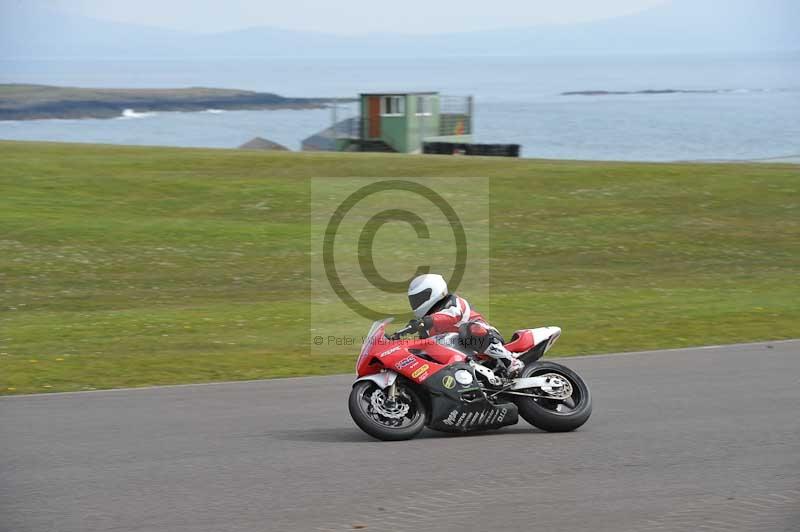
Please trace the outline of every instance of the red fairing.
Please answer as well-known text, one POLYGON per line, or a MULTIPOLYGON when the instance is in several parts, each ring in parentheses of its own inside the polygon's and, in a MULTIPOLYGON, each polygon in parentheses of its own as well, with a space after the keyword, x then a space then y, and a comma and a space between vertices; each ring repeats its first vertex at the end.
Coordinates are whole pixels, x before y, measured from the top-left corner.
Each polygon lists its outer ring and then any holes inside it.
POLYGON ((428 332, 430 336, 451 332, 458 332, 458 324, 469 321, 485 321, 481 314, 471 309, 469 303, 463 298, 456 296, 456 301, 454 305, 445 308, 428 316, 432 324, 428 332), (466 314, 466 319, 463 318, 466 314))
POLYGON ((422 383, 430 376, 452 363, 466 360, 465 355, 456 350, 438 344, 430 339, 408 340, 389 340, 384 338, 373 345, 368 354, 358 363, 357 372, 359 377, 380 372, 384 369, 390 370, 402 375, 417 383, 422 383), (433 361, 418 356, 410 351, 425 352, 433 361))
POLYGON ((531 349, 535 346, 535 342, 533 332, 529 329, 515 331, 511 341, 505 344, 506 349, 515 353, 522 353, 531 349))

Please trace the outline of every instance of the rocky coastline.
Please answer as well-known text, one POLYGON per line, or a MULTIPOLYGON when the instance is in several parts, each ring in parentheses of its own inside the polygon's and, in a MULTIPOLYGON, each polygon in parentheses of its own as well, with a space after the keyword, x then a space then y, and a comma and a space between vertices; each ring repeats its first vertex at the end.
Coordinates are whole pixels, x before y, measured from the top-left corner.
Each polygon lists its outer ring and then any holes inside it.
POLYGON ((198 88, 162 89, 97 89, 62 87, 39 85, 0 84, 0 120, 115 118, 134 113, 252 110, 301 109, 323 108, 336 99, 326 98, 292 98, 270 93, 225 89, 198 88))

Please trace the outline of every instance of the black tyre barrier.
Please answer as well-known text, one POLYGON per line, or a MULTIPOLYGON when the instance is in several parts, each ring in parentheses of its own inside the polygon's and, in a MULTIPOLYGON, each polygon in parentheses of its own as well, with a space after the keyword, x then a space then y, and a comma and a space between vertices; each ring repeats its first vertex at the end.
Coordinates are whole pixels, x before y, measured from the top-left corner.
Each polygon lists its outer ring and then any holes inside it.
POLYGON ((486 156, 519 157, 520 149, 520 144, 480 144, 464 143, 442 142, 425 142, 423 145, 423 153, 428 154, 457 155, 486 156))

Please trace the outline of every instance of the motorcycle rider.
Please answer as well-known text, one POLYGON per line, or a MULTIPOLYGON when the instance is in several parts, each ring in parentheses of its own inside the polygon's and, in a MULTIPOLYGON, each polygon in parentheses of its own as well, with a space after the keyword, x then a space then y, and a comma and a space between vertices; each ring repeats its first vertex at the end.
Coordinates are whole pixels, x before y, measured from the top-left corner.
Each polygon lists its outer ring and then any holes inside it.
POLYGON ((486 322, 480 313, 474 310, 465 299, 449 292, 446 282, 442 276, 437 274, 425 274, 412 279, 408 291, 408 298, 415 317, 409 324, 423 338, 444 333, 458 332, 460 341, 467 347, 500 361, 509 376, 513 376, 523 368, 524 364, 505 348, 502 337, 497 330, 486 322))

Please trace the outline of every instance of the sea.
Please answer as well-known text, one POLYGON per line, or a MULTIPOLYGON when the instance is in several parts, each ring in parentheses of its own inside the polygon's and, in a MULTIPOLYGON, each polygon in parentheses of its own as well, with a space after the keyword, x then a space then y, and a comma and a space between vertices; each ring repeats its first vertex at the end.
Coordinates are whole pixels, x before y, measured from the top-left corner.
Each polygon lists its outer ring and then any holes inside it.
MULTIPOLYGON (((730 54, 531 57, 478 57, 355 59, 320 58, 239 58, 204 60, 132 59, 62 60, 0 60, 0 82, 89 87, 162 88, 201 86, 255 90, 297 97, 354 97, 361 92, 432 90, 448 95, 474 96, 474 129, 476 142, 521 144, 523 157, 565 159, 643 161, 800 161, 800 51, 751 54, 730 54), (583 91, 615 91, 623 94, 593 95, 563 95, 583 91)), ((301 140, 331 125, 334 115, 331 109, 258 111, 146 112, 120 109, 120 116, 112 119, 0 121, 0 139, 8 139, 199 147, 234 148, 257 135, 299 150, 301 140)), ((345 106, 335 114, 338 118, 350 111, 345 106)))

